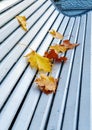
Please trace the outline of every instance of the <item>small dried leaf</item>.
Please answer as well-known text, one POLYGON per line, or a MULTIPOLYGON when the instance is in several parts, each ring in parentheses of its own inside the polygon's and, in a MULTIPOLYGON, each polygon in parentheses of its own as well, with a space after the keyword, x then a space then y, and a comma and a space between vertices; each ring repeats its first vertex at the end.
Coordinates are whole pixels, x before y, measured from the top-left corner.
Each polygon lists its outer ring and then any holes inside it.
POLYGON ((38 85, 38 88, 42 91, 47 94, 49 94, 53 92, 55 93, 57 86, 57 79, 52 78, 54 77, 43 75, 45 74, 41 74, 39 79, 38 77, 35 81, 38 85))
POLYGON ((51 49, 53 50, 48 51, 50 52, 45 52, 45 55, 44 56, 50 59, 52 59, 58 62, 63 62, 64 60, 64 63, 67 59, 67 57, 58 57, 58 54, 54 51, 56 50, 51 49))
POLYGON ((63 39, 63 35, 58 32, 57 32, 53 29, 48 32, 55 38, 62 40, 63 39))
POLYGON ((26 24, 27 26, 26 21, 26 17, 24 16, 16 16, 16 17, 22 28, 26 31, 27 31, 27 29, 26 24))
POLYGON ((72 49, 77 46, 80 44, 75 44, 77 43, 73 44, 68 40, 64 40, 62 45, 60 46, 64 46, 68 49, 72 49))
POLYGON ((64 46, 62 46, 57 44, 53 46, 50 46, 50 49, 52 49, 56 51, 57 53, 62 52, 63 53, 67 51, 67 48, 64 46))
POLYGON ((45 57, 41 56, 34 51, 33 51, 29 53, 24 57, 27 57, 28 58, 28 62, 29 62, 31 67, 41 70, 47 72, 51 72, 52 66, 52 65, 49 59, 45 57))

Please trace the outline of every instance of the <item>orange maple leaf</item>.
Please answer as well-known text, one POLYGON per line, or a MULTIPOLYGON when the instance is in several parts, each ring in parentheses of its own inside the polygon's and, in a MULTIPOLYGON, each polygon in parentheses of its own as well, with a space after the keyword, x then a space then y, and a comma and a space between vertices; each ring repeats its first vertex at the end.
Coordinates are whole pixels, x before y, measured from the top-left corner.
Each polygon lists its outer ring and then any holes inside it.
POLYGON ((54 77, 43 75, 45 74, 41 74, 39 79, 38 77, 35 81, 38 85, 38 88, 43 92, 47 94, 49 94, 53 92, 55 93, 57 86, 57 81, 59 80, 52 78, 54 77))

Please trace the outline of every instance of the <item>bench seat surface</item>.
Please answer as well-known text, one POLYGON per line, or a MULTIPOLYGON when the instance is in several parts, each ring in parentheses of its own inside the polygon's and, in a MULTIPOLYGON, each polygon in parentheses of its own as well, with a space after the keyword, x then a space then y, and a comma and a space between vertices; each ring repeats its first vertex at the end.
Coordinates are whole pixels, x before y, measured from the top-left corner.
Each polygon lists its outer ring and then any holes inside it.
POLYGON ((15 5, 10 6, 4 10, 1 11, 1 15, 0 24, 1 28, 0 33, 0 53, 1 51, 0 58, 1 63, 0 66, 0 79, 1 83, 0 92, 0 107, 1 111, 0 124, 0 130, 6 130, 10 129, 15 130, 28 130, 26 129, 33 130, 90 130, 90 78, 91 72, 90 68, 91 64, 91 54, 92 56, 91 47, 91 28, 90 30, 91 22, 91 15, 92 15, 91 11, 84 15, 70 18, 60 13, 50 0, 37 1, 33 0, 27 0, 23 1, 17 1, 15 5), (44 55, 44 52, 47 51, 49 46, 55 44, 55 43, 59 44, 61 41, 53 38, 47 31, 51 29, 55 29, 66 37, 63 39, 69 39, 73 43, 79 43, 80 45, 76 48, 68 51, 61 55, 68 57, 67 63, 55 63, 52 70, 51 75, 59 79, 57 90, 55 94, 47 95, 38 90, 34 81, 38 73, 36 70, 30 68, 26 61, 24 57, 30 50, 29 48, 36 50, 39 54, 44 55), (15 17, 18 15, 22 15, 26 16, 27 20, 27 25, 28 31, 26 32, 21 28, 18 22, 15 17))

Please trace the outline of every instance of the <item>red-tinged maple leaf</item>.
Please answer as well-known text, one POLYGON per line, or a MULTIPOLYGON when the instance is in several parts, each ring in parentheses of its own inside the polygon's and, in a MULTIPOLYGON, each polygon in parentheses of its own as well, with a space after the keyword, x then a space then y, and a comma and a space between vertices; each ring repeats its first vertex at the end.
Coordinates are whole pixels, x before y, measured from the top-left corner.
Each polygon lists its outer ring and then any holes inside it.
POLYGON ((58 55, 53 49, 48 52, 45 52, 44 56, 50 59, 57 59, 58 57, 58 55))
POLYGON ((65 40, 64 40, 62 45, 61 43, 61 46, 65 46, 67 49, 72 49, 80 44, 74 43, 76 44, 72 44, 69 40, 65 40))
POLYGON ((50 59, 52 59, 58 62, 63 62, 64 60, 64 62, 68 59, 65 57, 58 57, 58 53, 56 52, 54 51, 56 50, 51 49, 53 50, 48 51, 50 52, 45 52, 44 56, 50 59))

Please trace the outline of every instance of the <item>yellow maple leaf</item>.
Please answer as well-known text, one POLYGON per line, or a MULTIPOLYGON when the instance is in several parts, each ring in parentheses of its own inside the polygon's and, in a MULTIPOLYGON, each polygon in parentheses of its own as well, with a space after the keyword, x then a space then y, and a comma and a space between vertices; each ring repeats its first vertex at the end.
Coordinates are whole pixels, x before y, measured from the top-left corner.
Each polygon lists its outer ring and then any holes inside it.
POLYGON ((63 39, 63 35, 58 32, 57 32, 53 29, 48 31, 50 32, 49 33, 55 38, 62 40, 63 39))
POLYGON ((57 44, 53 46, 50 46, 50 49, 52 49, 56 51, 57 53, 62 52, 63 52, 63 53, 67 51, 67 48, 64 46, 62 46, 57 44))
POLYGON ((27 24, 26 21, 26 17, 24 16, 16 16, 16 17, 22 28, 26 31, 27 31, 27 26, 26 28, 27 24))
POLYGON ((28 62, 29 62, 31 67, 33 68, 37 68, 38 70, 42 70, 46 72, 51 72, 52 66, 52 65, 49 59, 38 54, 34 51, 31 52, 24 57, 27 57, 28 58, 28 62))
POLYGON ((43 74, 41 74, 39 79, 38 77, 35 81, 38 85, 38 88, 42 91, 47 94, 49 94, 56 91, 57 85, 57 79, 54 78, 50 76, 47 76, 43 74))

